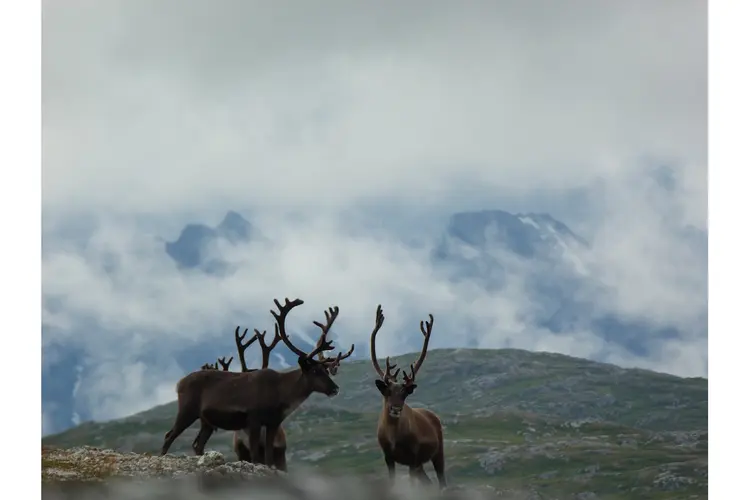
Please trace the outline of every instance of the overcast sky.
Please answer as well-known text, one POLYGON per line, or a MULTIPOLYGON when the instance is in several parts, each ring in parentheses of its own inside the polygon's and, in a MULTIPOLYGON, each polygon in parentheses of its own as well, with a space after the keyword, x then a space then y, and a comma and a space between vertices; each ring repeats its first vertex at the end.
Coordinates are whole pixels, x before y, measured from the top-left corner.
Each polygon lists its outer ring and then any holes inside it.
POLYGON ((58 329, 54 340, 76 343, 89 353, 89 381, 81 381, 81 397, 104 419, 173 399, 174 382, 183 374, 173 362, 149 367, 139 361, 149 341, 137 338, 140 330, 189 342, 215 327, 240 309, 269 310, 273 297, 300 296, 307 301, 294 322, 308 323, 334 302, 342 308, 338 334, 344 343, 368 336, 377 303, 383 303, 387 316, 382 354, 405 347, 395 332, 418 328, 401 322, 405 309, 436 313, 434 345, 460 345, 471 339, 488 348, 506 345, 585 356, 606 351, 611 361, 684 375, 706 375, 706 331, 689 330, 705 310, 705 264, 670 231, 687 223, 706 230, 707 156, 707 2, 687 0, 665 2, 537 1, 512 2, 214 1, 44 1, 43 6, 43 125, 44 293, 65 298, 62 308, 45 303, 44 321, 58 329), (353 234, 342 227, 355 208, 403 208, 444 213, 478 207, 508 209, 517 199, 530 210, 546 210, 551 201, 580 189, 595 193, 595 210, 563 221, 585 232, 595 246, 589 262, 618 293, 610 308, 627 316, 686 326, 690 334, 655 346, 647 359, 605 345, 586 331, 556 335, 528 329, 519 318, 531 306, 519 286, 493 295, 477 289, 454 289, 431 274, 424 249, 407 248, 386 233, 353 234), (273 246, 236 249, 231 257, 241 270, 225 279, 179 275, 163 253, 163 238, 174 240, 185 222, 217 223, 228 208, 242 212, 275 240, 273 246), (479 315, 487 328, 480 338, 466 339, 460 330, 440 332, 440 319, 449 313, 455 322, 479 315), (645 157, 674 167, 674 189, 662 190, 645 174, 645 157), (94 222, 90 244, 81 250, 59 237, 83 216, 94 222), (83 316, 108 324, 121 344, 114 357, 109 340, 74 328, 83 316), (278 222, 292 211, 305 214, 304 222, 278 222), (116 272, 104 272, 115 260, 116 272))

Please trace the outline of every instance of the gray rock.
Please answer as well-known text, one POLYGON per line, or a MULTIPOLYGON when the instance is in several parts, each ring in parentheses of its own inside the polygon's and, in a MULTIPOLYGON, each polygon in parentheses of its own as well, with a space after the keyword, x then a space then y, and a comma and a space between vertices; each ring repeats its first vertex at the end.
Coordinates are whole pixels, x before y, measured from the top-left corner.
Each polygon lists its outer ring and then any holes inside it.
POLYGON ((203 455, 199 457, 197 462, 199 466, 206 467, 214 467, 219 466, 224 464, 225 462, 224 456, 220 453, 216 451, 208 451, 203 455))

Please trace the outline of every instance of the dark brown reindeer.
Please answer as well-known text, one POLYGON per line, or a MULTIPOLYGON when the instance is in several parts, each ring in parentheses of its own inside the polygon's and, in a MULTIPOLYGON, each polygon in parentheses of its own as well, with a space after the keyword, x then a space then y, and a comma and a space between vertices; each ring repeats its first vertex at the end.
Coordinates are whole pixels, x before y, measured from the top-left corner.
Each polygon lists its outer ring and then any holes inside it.
MULTIPOLYGON (((258 370, 248 368, 245 360, 244 351, 257 339, 261 348, 262 358, 261 370, 269 367, 271 352, 281 340, 278 324, 274 325, 275 333, 274 338, 269 345, 265 343, 266 331, 261 332, 255 328, 255 334, 248 342, 243 343, 247 330, 239 336, 239 326, 235 332, 235 339, 243 372, 250 372, 258 370)), ((274 440, 272 453, 273 457, 272 465, 281 470, 286 471, 286 451, 287 445, 285 432, 282 426, 279 426, 274 440)), ((250 441, 250 433, 246 430, 234 431, 233 440, 233 448, 237 456, 238 460, 250 462, 252 445, 250 441)), ((259 463, 265 464, 265 442, 266 428, 262 427, 260 435, 260 441, 258 445, 260 455, 263 459, 259 463)))
POLYGON ((419 322, 424 338, 423 348, 417 361, 411 365, 411 375, 403 374, 403 383, 398 383, 397 378, 400 370, 390 373, 397 366, 389 364, 389 358, 386 358, 386 370, 384 374, 378 363, 375 348, 376 335, 385 320, 381 308, 378 304, 375 325, 371 335, 370 348, 372 362, 375 370, 381 378, 374 382, 383 397, 383 408, 378 422, 377 435, 378 441, 383 453, 391 481, 395 478, 395 463, 408 466, 410 477, 425 483, 432 483, 424 470, 424 464, 431 460, 441 488, 446 487, 442 425, 438 416, 433 412, 424 408, 412 408, 404 401, 416 390, 415 378, 426 356, 433 325, 433 317, 430 313, 428 322, 419 322))
MULTIPOLYGON (((257 339, 261 348, 262 358, 262 369, 268 368, 270 361, 270 354, 281 339, 277 325, 274 325, 275 333, 274 338, 269 345, 265 341, 266 331, 261 332, 257 329, 253 330, 256 334, 246 342, 244 340, 247 334, 248 328, 240 335, 238 326, 235 331, 235 341, 241 366, 243 372, 250 372, 258 370, 248 368, 244 353, 257 339)), ((287 444, 285 430, 280 425, 273 447, 273 464, 277 469, 286 471, 286 452, 287 444)), ((248 431, 242 430, 234 432, 233 441, 233 448, 237 456, 238 460, 251 461, 250 451, 251 445, 248 431)), ((341 361, 349 357, 353 352, 353 344, 347 354, 339 355, 333 362, 327 362, 322 352, 318 352, 318 358, 321 362, 325 362, 330 376, 336 376, 341 361)), ((193 448, 198 455, 202 455, 204 450, 196 447, 206 432, 209 438, 216 429, 203 424, 193 443, 193 448)), ((327 324, 323 325, 318 322, 313 322, 323 331, 316 344, 316 348, 322 345, 330 328, 329 324, 331 312, 325 311, 327 324)), ((261 457, 265 457, 265 426, 261 429, 260 450, 261 457)), ((233 358, 230 358, 228 362, 222 358, 217 361, 227 371, 233 358)), ((214 365, 205 364, 203 369, 218 369, 216 362, 214 365)), ((264 463, 263 459, 260 463, 264 463)))
MULTIPOLYGON (((315 359, 318 353, 334 349, 332 343, 327 340, 307 354, 294 346, 288 337, 285 328, 286 315, 294 308, 304 303, 299 298, 292 301, 286 298, 284 306, 274 299, 278 312, 272 310, 282 340, 298 357, 299 368, 282 373, 269 368, 245 372, 235 372, 212 370, 201 370, 190 373, 181 379, 176 386, 178 397, 178 412, 173 426, 165 435, 161 455, 165 455, 176 438, 198 419, 211 428, 237 431, 246 430, 250 437, 252 462, 262 461, 259 448, 261 428, 266 426, 265 447, 265 464, 273 463, 273 444, 279 427, 285 418, 298 408, 314 391, 332 397, 340 390, 328 373, 327 365, 342 360, 342 353, 336 358, 315 359)), ((329 308, 327 330, 338 316, 338 308, 329 308)), ((206 436, 202 435, 196 446, 200 449, 205 446, 206 436)))
MULTIPOLYGON (((250 461, 252 443, 249 434, 246 430, 241 430, 234 433, 233 446, 239 460, 250 461)), ((273 448, 274 463, 277 469, 286 470, 286 435, 283 427, 279 426, 273 448)), ((270 361, 270 353, 282 338, 279 332, 279 325, 276 323, 274 340, 268 345, 265 344, 266 331, 260 332, 255 328, 255 336, 259 341, 262 352, 262 369, 268 368, 270 361)), ((338 308, 332 308, 325 312, 326 325, 316 321, 312 322, 321 329, 321 334, 316 344, 316 350, 326 344, 326 337, 338 313, 338 308)), ((318 360, 323 363, 330 376, 336 376, 341 361, 352 355, 354 348, 354 344, 346 354, 341 353, 333 360, 328 359, 323 355, 323 351, 318 351, 318 360)), ((253 340, 249 340, 247 344, 242 344, 245 334, 240 337, 236 336, 238 350, 243 370, 247 370, 244 360, 244 351, 253 340)), ((260 449, 260 455, 265 457, 265 427, 261 430, 260 449)))
MULTIPOLYGON (((281 339, 278 330, 278 325, 275 325, 275 336, 270 345, 266 345, 265 340, 266 330, 261 333, 258 329, 254 330, 255 334, 246 342, 244 340, 248 331, 247 327, 242 334, 238 333, 240 329, 238 325, 235 331, 235 341, 241 366, 242 372, 252 372, 258 370, 248 368, 245 357, 245 351, 258 339, 262 353, 262 368, 267 368, 270 361, 270 353, 281 339)), ((286 471, 286 433, 280 425, 273 447, 274 460, 272 464, 278 469, 286 471)), ((233 448, 239 460, 251 462, 250 451, 249 434, 245 431, 235 431, 233 437, 233 448)), ((198 434, 192 443, 192 447, 196 455, 203 455, 206 443, 217 429, 201 421, 201 427, 198 434)), ((220 363, 224 371, 228 371, 233 357, 227 361, 223 357, 212 365, 208 363, 203 365, 202 369, 217 369, 220 363)), ((265 457, 265 426, 261 431, 260 453, 261 457, 265 457)), ((264 464, 264 459, 259 462, 264 464)), ((319 356, 324 358, 321 352, 319 356)))

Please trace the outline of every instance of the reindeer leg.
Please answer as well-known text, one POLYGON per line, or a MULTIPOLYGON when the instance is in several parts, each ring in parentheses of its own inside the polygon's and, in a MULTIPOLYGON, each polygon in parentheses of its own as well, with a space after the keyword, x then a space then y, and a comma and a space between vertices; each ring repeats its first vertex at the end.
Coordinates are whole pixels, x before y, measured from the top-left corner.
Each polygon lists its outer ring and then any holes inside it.
POLYGON ((429 477, 426 473, 424 469, 423 464, 415 467, 410 467, 409 471, 411 478, 419 481, 424 485, 432 483, 429 477))
POLYGON ((445 468, 444 459, 444 454, 443 449, 441 444, 439 451, 436 454, 432 459, 432 464, 436 473, 437 478, 441 489, 446 488, 447 486, 444 469, 445 468))
POLYGON ((265 428, 265 464, 270 467, 272 467, 275 465, 274 458, 274 443, 278 430, 278 426, 268 426, 268 424, 265 428))
POLYGON ((186 411, 183 408, 182 411, 178 411, 173 427, 166 433, 160 455, 165 455, 176 438, 198 419, 198 417, 195 413, 186 411))
POLYGON ((286 455, 286 448, 274 448, 274 464, 278 470, 287 472, 286 455))
POLYGON ((442 425, 437 425, 436 428, 438 439, 438 447, 437 451, 431 460, 434 469, 441 489, 446 488, 447 484, 445 476, 444 442, 442 429, 442 425))
POLYGON ((245 446, 244 443, 238 442, 235 447, 235 452, 239 461, 253 462, 252 461, 251 453, 250 449, 245 446))
POLYGON ((251 457, 250 450, 243 438, 246 434, 242 431, 235 431, 233 438, 233 448, 236 454, 239 461, 251 462, 251 457))
POLYGON ((392 484, 395 480, 395 461, 389 454, 385 454, 385 460, 388 470, 389 480, 390 478, 390 480, 392 484))
POLYGON ((206 421, 201 420, 201 427, 199 432, 192 444, 193 449, 196 455, 203 455, 206 443, 214 432, 214 427, 205 422, 206 421))
POLYGON ((250 448, 251 462, 257 463, 263 459, 260 452, 260 438, 261 428, 257 425, 253 424, 247 428, 247 432, 249 436, 250 448))

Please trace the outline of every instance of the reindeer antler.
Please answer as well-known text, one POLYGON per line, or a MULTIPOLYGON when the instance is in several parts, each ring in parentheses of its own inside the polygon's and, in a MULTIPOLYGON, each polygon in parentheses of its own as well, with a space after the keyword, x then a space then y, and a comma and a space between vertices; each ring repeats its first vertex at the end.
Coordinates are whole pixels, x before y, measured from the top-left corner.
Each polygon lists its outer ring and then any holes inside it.
POLYGON ((266 333, 265 329, 262 333, 257 329, 255 329, 255 333, 256 337, 259 341, 260 346, 262 351, 262 369, 268 368, 270 361, 270 354, 280 340, 282 340, 279 332, 279 328, 278 324, 274 324, 275 332, 274 338, 271 343, 267 345, 265 342, 265 337, 266 333))
POLYGON ((248 331, 246 327, 244 331, 241 336, 239 332, 241 326, 237 326, 235 332, 235 342, 237 347, 239 359, 241 364, 241 368, 243 372, 247 372, 248 370, 244 354, 248 347, 254 343, 258 339, 257 334, 257 329, 255 335, 248 340, 247 342, 243 343, 243 341, 248 331))
POLYGON ((387 381, 395 379, 398 374, 400 369, 393 373, 390 373, 392 369, 396 368, 396 364, 390 366, 389 358, 386 358, 386 372, 384 373, 377 360, 376 349, 375 347, 376 343, 376 336, 383 324, 384 318, 381 305, 377 305, 375 326, 371 334, 370 344, 371 360, 374 368, 383 381, 387 381))
POLYGON ((229 368, 234 357, 230 357, 227 361, 225 357, 221 357, 223 358, 218 358, 217 361, 222 367, 223 371, 229 371, 229 368))
POLYGON ((274 302, 280 312, 278 312, 271 310, 271 314, 275 317, 280 336, 289 349, 300 357, 307 357, 308 354, 304 352, 300 349, 293 345, 289 339, 285 329, 285 320, 287 315, 293 308, 303 304, 304 302, 299 298, 292 301, 285 297, 285 304, 282 306, 276 298, 274 302))
POLYGON ((335 358, 324 358, 322 362, 325 364, 328 371, 330 375, 335 376, 337 373, 341 361, 351 356, 355 347, 353 343, 348 352, 344 355, 341 351, 335 358))
POLYGON ((423 347, 419 357, 416 362, 410 365, 411 376, 407 375, 406 372, 403 373, 404 383, 409 384, 413 384, 415 380, 417 372, 418 372, 426 356, 433 325, 434 319, 432 314, 429 314, 429 318, 428 322, 420 321, 420 328, 424 338, 423 347))
POLYGON ((390 358, 386 356, 386 370, 384 380, 396 380, 398 376, 402 369, 396 369, 395 372, 391 373, 391 370, 397 368, 397 365, 394 363, 392 366, 390 363, 390 358))
MULTIPOLYGON (((324 351, 333 350, 334 348, 331 341, 327 340, 326 336, 338 316, 339 312, 338 306, 334 306, 325 311, 326 324, 324 325, 317 321, 313 321, 313 324, 319 327, 322 332, 315 348, 306 356, 310 359, 312 359, 317 355, 321 355, 324 351)), ((328 364, 335 361, 336 358, 324 358, 321 362, 328 364)))
POLYGON ((218 370, 218 363, 212 363, 214 364, 209 363, 205 363, 201 368, 203 370, 218 370))
POLYGON ((354 343, 347 353, 340 352, 336 357, 327 357, 323 355, 323 350, 330 350, 323 347, 326 343, 326 337, 330 329, 338 314, 338 307, 330 308, 325 312, 326 322, 326 326, 317 321, 313 321, 314 324, 320 328, 322 332, 316 344, 317 357, 318 361, 325 364, 328 370, 331 375, 336 375, 338 367, 341 361, 351 356, 354 349, 354 343))

